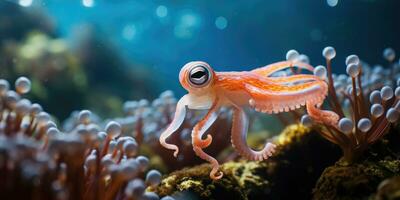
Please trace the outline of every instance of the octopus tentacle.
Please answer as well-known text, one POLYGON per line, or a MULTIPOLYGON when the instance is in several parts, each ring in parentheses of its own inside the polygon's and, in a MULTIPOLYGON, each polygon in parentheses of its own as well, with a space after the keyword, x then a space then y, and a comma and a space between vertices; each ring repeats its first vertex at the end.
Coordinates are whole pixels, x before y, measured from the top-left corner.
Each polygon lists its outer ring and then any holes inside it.
POLYGON ((297 74, 295 75, 288 76, 282 77, 269 77, 268 79, 276 83, 283 84, 287 84, 299 82, 303 82, 315 80, 319 80, 318 79, 316 76, 309 74, 297 74))
POLYGON ((313 71, 314 68, 310 65, 306 63, 300 62, 284 61, 280 61, 282 62, 278 62, 259 68, 250 71, 256 73, 262 76, 269 76, 278 71, 292 67, 297 67, 303 69, 310 70, 308 71, 313 71))
POLYGON ((315 104, 316 106, 315 102, 307 102, 306 109, 307 107, 307 112, 314 121, 332 126, 338 128, 338 122, 340 117, 335 112, 326 110, 322 110, 316 107, 315 104))
POLYGON ((184 121, 186 115, 187 95, 184 95, 178 102, 176 108, 175 114, 173 120, 166 130, 162 133, 161 134, 159 140, 161 145, 168 149, 173 150, 174 150, 174 155, 176 158, 179 152, 179 148, 175 145, 167 143, 166 140, 167 138, 177 131, 184 121))
POLYGON ((210 178, 214 179, 212 180, 217 180, 223 177, 223 172, 219 171, 219 164, 217 160, 203 151, 201 148, 195 145, 193 145, 193 149, 196 155, 198 156, 204 160, 208 161, 211 165, 212 167, 212 169, 210 173, 210 178))
POLYGON ((193 143, 194 144, 201 148, 205 148, 209 146, 211 144, 212 140, 212 135, 208 134, 206 139, 202 139, 203 134, 207 131, 216 120, 218 116, 219 105, 218 104, 218 99, 216 99, 213 103, 211 107, 203 119, 199 122, 197 124, 193 129, 192 133, 193 143))
POLYGON ((219 164, 217 160, 203 151, 202 149, 205 148, 211 144, 212 140, 212 136, 208 134, 206 139, 204 141, 202 138, 203 135, 210 126, 214 123, 218 116, 217 112, 219 108, 218 99, 215 99, 211 107, 204 118, 198 123, 196 125, 193 129, 192 134, 192 141, 193 149, 196 155, 203 159, 207 161, 212 165, 212 169, 210 173, 210 177, 215 180, 220 179, 223 175, 223 173, 219 171, 219 164))
POLYGON ((232 146, 237 150, 240 155, 250 160, 256 160, 261 161, 267 159, 272 156, 275 151, 276 145, 267 142, 263 149, 259 151, 255 151, 248 146, 246 141, 247 137, 248 127, 248 120, 246 115, 243 109, 237 106, 234 106, 233 120, 232 124, 231 139, 232 146))
POLYGON ((305 105, 307 102, 311 102, 312 104, 317 105, 322 104, 323 101, 328 92, 327 84, 323 81, 316 79, 316 81, 309 82, 292 85, 271 84, 270 82, 264 87, 259 85, 247 84, 246 83, 245 88, 252 98, 249 101, 250 106, 251 106, 258 111, 268 113, 277 113, 290 111, 305 105))

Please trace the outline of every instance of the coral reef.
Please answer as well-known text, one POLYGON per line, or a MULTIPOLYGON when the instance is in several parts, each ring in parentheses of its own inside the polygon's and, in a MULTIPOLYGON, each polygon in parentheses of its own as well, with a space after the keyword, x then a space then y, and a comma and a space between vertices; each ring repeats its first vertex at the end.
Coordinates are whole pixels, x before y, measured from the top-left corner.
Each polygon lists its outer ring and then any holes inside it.
POLYGON ((362 63, 356 54, 348 56, 345 62, 347 66, 346 70, 348 75, 343 74, 339 75, 332 74, 332 60, 336 55, 336 50, 332 47, 326 47, 321 54, 326 58, 327 68, 320 66, 315 68, 314 73, 322 78, 327 79, 329 86, 329 95, 328 102, 332 110, 341 118, 337 124, 328 124, 314 119, 312 123, 309 115, 305 115, 301 118, 304 124, 312 125, 318 124, 321 126, 315 127, 324 138, 340 146, 344 155, 344 161, 351 163, 357 161, 370 145, 374 143, 386 134, 394 124, 398 123, 400 108, 400 90, 398 78, 400 77, 400 64, 395 62, 395 53, 393 49, 389 48, 384 50, 384 57, 389 62, 390 68, 384 68, 380 66, 370 68, 366 63, 362 63))
POLYGON ((237 162, 229 162, 222 165, 221 169, 225 176, 217 181, 211 180, 208 174, 211 166, 206 165, 202 165, 174 172, 165 177, 156 191, 160 196, 171 195, 178 199, 183 194, 202 199, 220 199, 224 198, 239 199, 263 199, 267 198, 278 199, 302 198, 307 199, 311 198, 312 189, 316 181, 326 166, 333 164, 340 157, 340 150, 336 147, 323 139, 316 133, 305 127, 300 125, 293 125, 286 128, 275 140, 278 145, 276 156, 272 157, 268 162, 241 161, 237 162))
MULTIPOLYGON (((201 159, 197 158, 192 150, 191 143, 191 129, 203 116, 205 112, 193 111, 189 111, 187 118, 174 136, 170 138, 170 141, 181 146, 181 153, 177 160, 173 158, 169 151, 162 147, 158 140, 161 133, 172 120, 176 104, 176 99, 172 91, 165 91, 150 103, 148 100, 144 99, 137 101, 128 101, 124 103, 123 108, 124 117, 111 119, 122 125, 122 131, 121 135, 134 137, 139 145, 139 152, 147 155, 152 159, 162 158, 162 163, 158 163, 158 168, 170 171, 202 163, 201 159)), ((211 145, 207 150, 211 155, 216 156, 220 155, 229 146, 229 142, 226 138, 230 131, 231 124, 228 109, 222 109, 219 117, 216 122, 206 133, 210 133, 218 145, 211 145)), ((79 111, 72 113, 69 119, 64 122, 64 129, 71 130, 79 123, 79 111)), ((99 123, 105 124, 108 120, 103 121, 98 117, 92 117, 99 123)))
POLYGON ((31 90, 31 81, 23 76, 15 81, 15 91, 9 89, 9 84, 5 79, 0 79, 0 190, 0 199, 133 199, 159 199, 155 193, 146 191, 146 188, 154 188, 161 182, 161 173, 156 170, 148 170, 149 158, 137 154, 138 145, 133 137, 121 136, 121 126, 117 122, 111 121, 106 124, 103 132, 101 126, 91 121, 91 112, 86 110, 79 112, 79 123, 69 131, 61 132, 48 113, 44 112, 39 104, 33 104, 27 99, 22 96, 31 90))

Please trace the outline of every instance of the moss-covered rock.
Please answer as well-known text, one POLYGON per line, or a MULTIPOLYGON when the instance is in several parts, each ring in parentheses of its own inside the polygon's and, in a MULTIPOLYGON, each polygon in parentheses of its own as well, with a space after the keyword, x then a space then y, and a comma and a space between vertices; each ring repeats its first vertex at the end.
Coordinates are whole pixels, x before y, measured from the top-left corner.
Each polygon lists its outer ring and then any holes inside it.
POLYGON ((322 175, 318 182, 314 191, 313 199, 365 199, 375 192, 378 185, 383 179, 387 178, 399 173, 400 167, 400 160, 382 160, 378 162, 366 161, 346 166, 339 162, 333 166, 327 168, 322 175))
POLYGON ((210 166, 205 164, 171 173, 163 179, 162 184, 155 190, 160 196, 171 195, 178 197, 180 192, 190 192, 191 195, 199 199, 272 199, 310 199, 313 186, 325 167, 333 164, 340 156, 340 152, 339 148, 322 138, 316 133, 300 125, 288 126, 275 140, 278 145, 278 150, 274 157, 264 162, 242 161, 224 163, 221 168, 225 176, 218 181, 214 181, 209 178, 210 166))
MULTIPOLYGON (((373 199, 374 194, 377 190, 378 185, 384 180, 391 177, 400 175, 400 157, 398 145, 398 142, 400 138, 397 129, 393 129, 392 133, 388 134, 384 139, 373 145, 371 147, 360 161, 352 164, 348 164, 342 160, 338 161, 335 165, 326 168, 316 185, 313 194, 313 199, 365 199, 369 198, 373 199)), ((378 192, 377 196, 381 195, 385 191, 378 192)))

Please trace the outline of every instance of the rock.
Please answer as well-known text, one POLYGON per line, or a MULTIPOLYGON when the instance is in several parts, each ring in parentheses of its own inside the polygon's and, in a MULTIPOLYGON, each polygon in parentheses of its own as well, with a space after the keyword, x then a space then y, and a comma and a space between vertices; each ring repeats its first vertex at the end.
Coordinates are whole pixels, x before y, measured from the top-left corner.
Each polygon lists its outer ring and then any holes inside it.
POLYGON ((196 199, 290 199, 299 198, 310 199, 313 186, 325 167, 333 164, 340 156, 340 149, 336 146, 330 143, 321 137, 316 133, 305 127, 300 125, 293 125, 286 128, 275 140, 278 147, 278 151, 275 156, 264 162, 245 161, 229 162, 222 165, 221 169, 224 174, 223 178, 215 182, 209 178, 209 173, 211 169, 208 164, 204 164, 190 168, 186 168, 172 173, 165 177, 156 191, 160 196, 170 195, 179 200, 182 193, 188 194, 189 193, 196 199))

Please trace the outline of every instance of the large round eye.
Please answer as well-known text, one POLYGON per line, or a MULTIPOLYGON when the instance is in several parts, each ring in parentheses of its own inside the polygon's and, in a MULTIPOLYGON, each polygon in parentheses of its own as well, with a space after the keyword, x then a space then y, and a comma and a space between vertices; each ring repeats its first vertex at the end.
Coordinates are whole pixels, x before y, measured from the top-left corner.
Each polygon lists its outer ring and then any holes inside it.
POLYGON ((192 68, 189 73, 189 79, 192 84, 196 86, 201 86, 205 84, 209 81, 210 78, 210 74, 208 69, 204 66, 199 65, 192 68))

